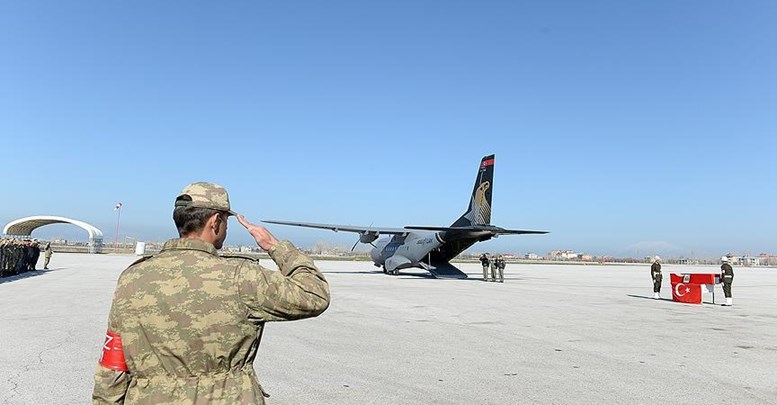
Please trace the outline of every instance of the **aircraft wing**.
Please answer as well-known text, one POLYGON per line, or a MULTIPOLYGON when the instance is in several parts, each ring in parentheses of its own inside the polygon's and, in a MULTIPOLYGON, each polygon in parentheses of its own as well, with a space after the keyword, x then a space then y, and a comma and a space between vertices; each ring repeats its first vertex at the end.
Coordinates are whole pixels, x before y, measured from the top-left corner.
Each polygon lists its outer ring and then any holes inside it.
POLYGON ((504 229, 496 233, 501 234, 508 235, 513 234, 546 234, 550 232, 548 231, 524 230, 512 230, 504 229))
POLYGON ((267 223, 303 227, 331 230, 337 232, 341 231, 375 235, 380 234, 406 234, 410 233, 410 229, 400 228, 363 227, 348 225, 312 223, 286 221, 266 220, 262 220, 262 222, 267 223))
POLYGON ((524 234, 546 234, 550 232, 546 231, 526 230, 511 230, 489 225, 475 225, 471 226, 449 227, 419 226, 406 226, 405 229, 414 230, 439 231, 444 231, 477 232, 489 232, 495 235, 524 234))

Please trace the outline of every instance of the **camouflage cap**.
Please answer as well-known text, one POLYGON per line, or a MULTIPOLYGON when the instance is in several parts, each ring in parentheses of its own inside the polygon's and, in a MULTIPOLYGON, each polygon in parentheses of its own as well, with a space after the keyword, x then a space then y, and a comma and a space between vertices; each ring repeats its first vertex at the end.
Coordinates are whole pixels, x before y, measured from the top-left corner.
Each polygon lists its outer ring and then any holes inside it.
POLYGON ((231 210, 229 199, 226 189, 219 184, 206 182, 196 182, 186 186, 176 199, 175 207, 194 207, 207 208, 226 212, 230 215, 238 215, 231 210))

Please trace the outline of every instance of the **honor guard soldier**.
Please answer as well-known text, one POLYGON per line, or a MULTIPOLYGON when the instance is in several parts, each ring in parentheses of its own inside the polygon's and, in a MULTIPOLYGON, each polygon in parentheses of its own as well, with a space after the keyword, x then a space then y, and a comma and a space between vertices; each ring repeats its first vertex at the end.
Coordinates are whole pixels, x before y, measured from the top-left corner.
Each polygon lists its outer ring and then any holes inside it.
POLYGON ((660 292, 662 284, 662 279, 661 266, 660 262, 661 260, 659 256, 655 256, 653 263, 651 266, 651 275, 653 282, 653 290, 654 294, 653 299, 660 299, 660 292))
POLYGON ((176 198, 173 216, 180 238, 167 241, 159 254, 133 262, 119 277, 108 320, 108 328, 101 356, 94 375, 93 404, 264 404, 265 393, 258 381, 253 365, 266 323, 315 317, 326 310, 331 299, 327 282, 312 260, 287 241, 278 241, 266 228, 252 224, 231 210, 226 190, 218 184, 201 182, 188 185, 176 198), (228 218, 234 215, 277 265, 280 271, 267 270, 250 258, 221 256, 217 253, 226 239, 228 218))
POLYGON ((720 258, 722 263, 721 268, 721 273, 720 277, 723 284, 723 290, 726 298, 726 302, 722 306, 732 306, 733 302, 731 288, 732 283, 734 276, 733 269, 730 264, 730 260, 726 255, 720 258))
POLYGON ((483 273, 483 279, 484 281, 488 281, 488 272, 490 264, 489 256, 485 253, 483 253, 480 258, 480 261, 482 265, 483 273))

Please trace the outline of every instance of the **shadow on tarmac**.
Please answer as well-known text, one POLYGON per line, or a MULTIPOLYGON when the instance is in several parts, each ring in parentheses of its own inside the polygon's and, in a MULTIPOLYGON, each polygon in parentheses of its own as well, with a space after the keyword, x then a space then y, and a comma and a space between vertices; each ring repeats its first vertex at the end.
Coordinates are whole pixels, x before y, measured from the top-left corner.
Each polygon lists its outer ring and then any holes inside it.
MULTIPOLYGON (((627 294, 628 297, 645 299, 654 300, 656 300, 651 296, 647 296, 637 295, 627 294)), ((702 300, 702 304, 707 304, 719 306, 723 304, 720 303, 702 300)), ((656 301, 662 301, 675 302, 673 299, 669 298, 661 298, 656 301)))
MULTIPOLYGON (((379 275, 388 277, 409 278, 414 278, 436 280, 437 278, 428 273, 407 273, 401 272, 395 276, 389 275, 380 270, 374 271, 322 271, 323 274, 356 274, 379 275)), ((450 278, 450 280, 486 282, 491 282, 489 281, 484 281, 481 276, 474 277, 473 275, 465 279, 454 279, 450 278)), ((505 282, 510 281, 521 281, 527 278, 515 277, 504 277, 505 282)), ((449 278, 441 277, 440 280, 449 280, 449 278)))
POLYGON ((32 271, 28 271, 20 274, 0 278, 0 284, 29 278, 43 275, 54 270, 52 269, 43 270, 41 269, 37 269, 32 271))
POLYGON ((361 274, 380 275, 388 277, 401 277, 405 276, 428 279, 434 279, 434 277, 429 274, 413 273, 404 273, 400 272, 398 275, 394 276, 383 273, 384 272, 380 270, 375 271, 322 271, 323 274, 361 274))
POLYGON ((669 298, 662 298, 664 297, 657 299, 653 298, 653 296, 648 296, 636 295, 628 294, 627 297, 646 299, 660 301, 666 301, 673 302, 673 300, 669 298))

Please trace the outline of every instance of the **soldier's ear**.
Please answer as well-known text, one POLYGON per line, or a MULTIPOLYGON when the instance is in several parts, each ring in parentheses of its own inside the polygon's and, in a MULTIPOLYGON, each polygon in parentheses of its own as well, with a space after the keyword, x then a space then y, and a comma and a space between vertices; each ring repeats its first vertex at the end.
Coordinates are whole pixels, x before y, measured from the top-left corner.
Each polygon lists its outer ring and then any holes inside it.
POLYGON ((208 225, 212 230, 213 228, 214 232, 218 233, 219 228, 221 221, 222 221, 221 216, 217 211, 216 213, 212 214, 208 221, 208 225))

